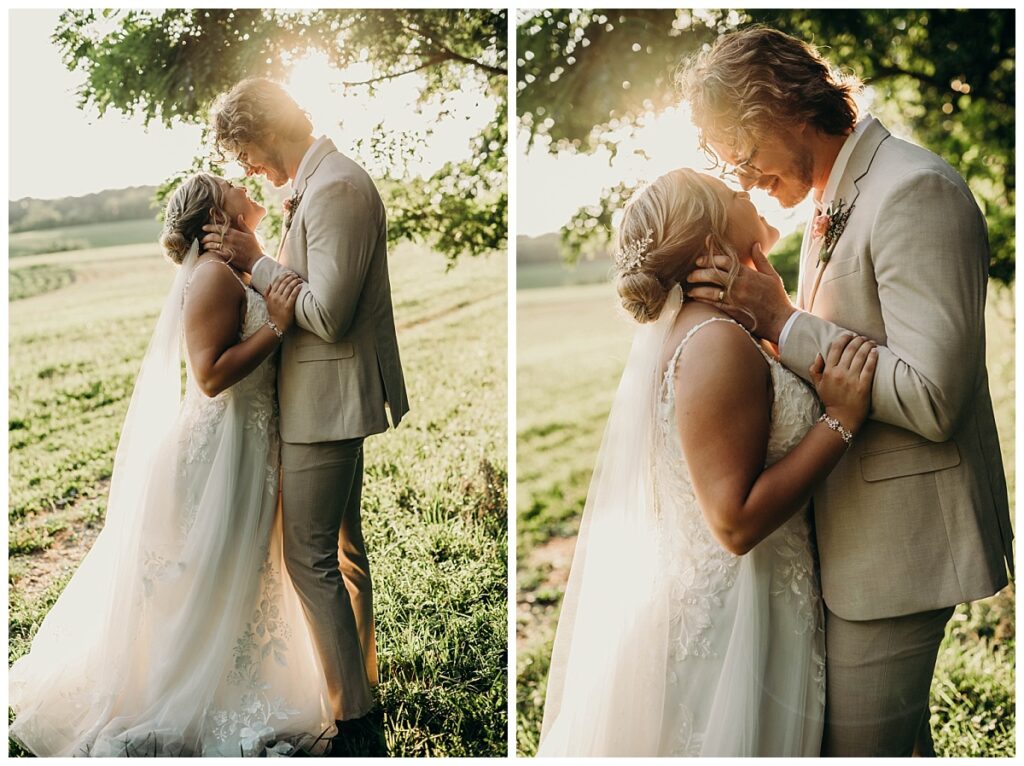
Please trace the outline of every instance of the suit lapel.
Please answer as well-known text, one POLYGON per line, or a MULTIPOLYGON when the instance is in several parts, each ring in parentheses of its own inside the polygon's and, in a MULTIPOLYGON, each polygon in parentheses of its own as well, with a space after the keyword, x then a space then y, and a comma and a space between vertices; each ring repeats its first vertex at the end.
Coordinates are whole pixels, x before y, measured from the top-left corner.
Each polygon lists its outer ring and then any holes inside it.
MULTIPOLYGON (((337 151, 336 147, 331 139, 325 139, 317 145, 313 153, 305 163, 300 177, 297 177, 293 183, 293 188, 300 189, 300 195, 304 194, 310 178, 328 155, 337 151)), ((283 231, 276 256, 276 260, 286 265, 282 260, 286 240, 288 235, 290 228, 283 231)), ((298 215, 297 208, 292 214, 292 225, 294 225, 298 215)))
MULTIPOLYGON (((872 119, 850 156, 832 201, 844 200, 847 204, 846 206, 849 211, 855 206, 860 193, 859 184, 869 171, 879 148, 890 134, 879 121, 872 119)), ((822 262, 817 256, 823 246, 824 237, 816 242, 815 259, 809 259, 810 275, 813 285, 810 290, 806 305, 806 311, 813 311, 814 301, 824 273, 831 259, 827 262, 822 262)))
POLYGON ((318 145, 302 170, 302 175, 295 180, 294 187, 300 189, 300 194, 304 192, 309 180, 326 157, 332 153, 337 152, 336 147, 330 139, 326 139, 318 145))

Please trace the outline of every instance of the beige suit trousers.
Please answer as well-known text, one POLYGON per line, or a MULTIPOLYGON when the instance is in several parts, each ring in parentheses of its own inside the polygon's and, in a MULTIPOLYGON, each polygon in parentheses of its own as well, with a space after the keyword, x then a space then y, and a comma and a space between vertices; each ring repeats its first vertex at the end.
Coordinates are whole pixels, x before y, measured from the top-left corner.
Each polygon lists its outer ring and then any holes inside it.
POLYGON ((360 505, 363 470, 363 438, 312 444, 282 443, 282 494, 285 562, 309 622, 326 677, 331 702, 336 720, 347 720, 364 716, 373 705, 370 687, 378 682, 370 570, 361 528, 360 505))
POLYGON ((849 622, 826 609, 826 720, 821 754, 827 756, 911 756, 917 742, 925 755, 931 748, 929 697, 931 681, 938 650, 954 606, 892 618, 849 622))

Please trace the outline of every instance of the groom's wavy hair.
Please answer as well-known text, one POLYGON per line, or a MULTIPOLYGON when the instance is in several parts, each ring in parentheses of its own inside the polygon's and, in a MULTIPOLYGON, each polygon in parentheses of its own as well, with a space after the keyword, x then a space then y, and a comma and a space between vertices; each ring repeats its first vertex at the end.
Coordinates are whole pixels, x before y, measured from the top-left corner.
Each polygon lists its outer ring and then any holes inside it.
POLYGON ((701 147, 715 166, 720 162, 709 141, 729 146, 739 154, 748 152, 781 125, 795 125, 805 121, 829 135, 844 135, 854 128, 858 118, 858 108, 853 97, 864 87, 858 77, 833 69, 814 46, 774 29, 758 25, 720 36, 711 47, 684 61, 677 72, 676 82, 683 99, 690 104, 693 121, 699 129, 701 147))
POLYGON ((624 210, 617 237, 618 253, 632 253, 626 264, 616 256, 616 286, 623 308, 639 323, 655 322, 675 284, 685 285, 686 278, 695 267, 697 258, 704 254, 726 255, 732 263, 725 275, 725 292, 728 297, 733 282, 741 267, 737 251, 724 237, 728 225, 726 204, 702 175, 691 169, 683 168, 668 172, 636 192, 624 210), (640 256, 636 257, 639 242, 640 256))
POLYGON ((248 143, 266 147, 266 138, 272 134, 280 138, 298 141, 312 134, 313 127, 308 115, 280 85, 263 78, 248 78, 239 82, 226 93, 219 96, 211 107, 210 122, 213 128, 215 144, 222 160, 227 159, 227 153, 237 156, 248 143))
POLYGON ((209 173, 200 172, 187 177, 170 195, 164 213, 164 225, 159 242, 166 256, 176 264, 183 262, 194 240, 204 236, 203 226, 209 223, 221 225, 224 231, 228 228, 229 218, 225 210, 225 193, 217 177, 209 173))

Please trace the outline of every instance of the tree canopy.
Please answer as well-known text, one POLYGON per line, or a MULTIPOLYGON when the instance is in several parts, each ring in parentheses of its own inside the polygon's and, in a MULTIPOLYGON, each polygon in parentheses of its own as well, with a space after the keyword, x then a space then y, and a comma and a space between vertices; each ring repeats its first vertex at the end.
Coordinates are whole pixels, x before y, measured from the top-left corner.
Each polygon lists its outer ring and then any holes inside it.
MULTIPOLYGON (((817 45, 833 65, 855 73, 876 91, 872 111, 888 124, 905 128, 918 143, 943 157, 966 178, 986 217, 992 249, 991 276, 1009 284, 1014 277, 1015 133, 1015 39, 1013 10, 577 10, 557 9, 520 17, 518 26, 517 97, 520 129, 527 132, 530 144, 540 135, 550 138, 549 150, 588 152, 609 144, 609 132, 637 127, 646 116, 678 103, 673 77, 680 63, 720 34, 755 23, 768 25, 817 45)), ((580 210, 561 232, 569 256, 608 230, 612 212, 628 198, 631 188, 605 189, 599 206, 580 210)))
MULTIPOLYGON (((403 157, 423 151, 422 141, 406 135, 389 136, 386 116, 381 123, 381 135, 368 137, 363 145, 395 173, 380 184, 389 213, 390 237, 425 241, 453 261, 461 255, 475 255, 505 246, 507 225, 507 13, 475 9, 355 10, 171 9, 167 10, 70 10, 63 12, 53 36, 67 67, 86 75, 78 93, 81 107, 92 105, 103 115, 109 108, 170 126, 177 120, 204 125, 212 99, 245 77, 260 76, 282 82, 295 62, 310 52, 321 51, 339 71, 353 64, 371 64, 375 75, 365 82, 345 84, 373 91, 385 82, 414 72, 422 75, 419 103, 468 90, 494 100, 494 118, 473 138, 464 158, 453 158, 427 178, 405 178, 403 157)), ((157 196, 162 200, 186 173, 213 167, 211 152, 201 151, 191 168, 166 182, 157 196)), ((271 219, 271 237, 279 233, 280 211, 271 219)), ((259 184, 251 183, 252 192, 260 194, 259 184)))

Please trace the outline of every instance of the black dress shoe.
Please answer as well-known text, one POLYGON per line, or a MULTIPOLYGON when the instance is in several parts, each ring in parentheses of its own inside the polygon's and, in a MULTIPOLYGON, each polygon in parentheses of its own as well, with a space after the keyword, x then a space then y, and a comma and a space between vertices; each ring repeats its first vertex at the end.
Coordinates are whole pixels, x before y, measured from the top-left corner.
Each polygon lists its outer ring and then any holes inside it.
POLYGON ((383 712, 379 707, 359 718, 336 722, 338 733, 332 740, 328 755, 332 757, 387 757, 388 753, 383 730, 383 712))

